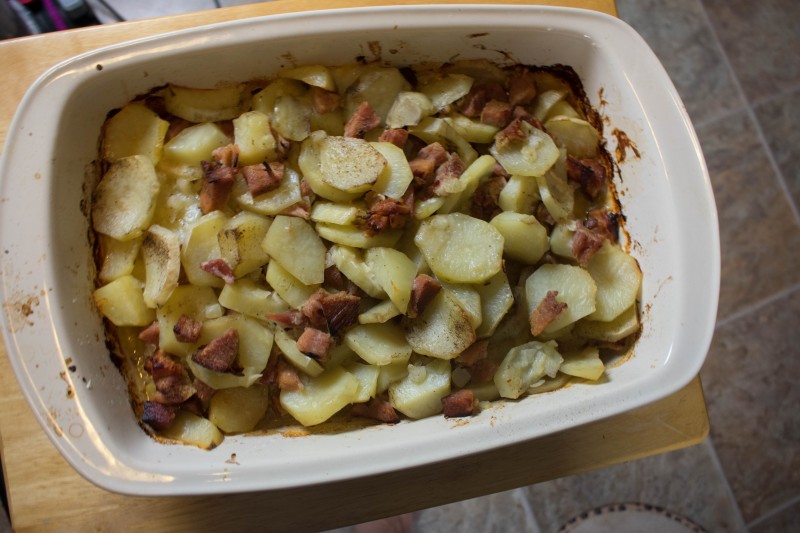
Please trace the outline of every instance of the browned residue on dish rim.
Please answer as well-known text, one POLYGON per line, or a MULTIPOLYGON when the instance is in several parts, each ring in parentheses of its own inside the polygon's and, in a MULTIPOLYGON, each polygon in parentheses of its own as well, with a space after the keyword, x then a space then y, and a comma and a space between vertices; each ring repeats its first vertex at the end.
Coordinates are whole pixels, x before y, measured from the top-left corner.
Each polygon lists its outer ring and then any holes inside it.
POLYGON ((635 142, 631 140, 625 132, 616 128, 611 132, 618 142, 615 151, 617 163, 623 163, 627 157, 627 151, 630 149, 633 153, 635 158, 639 159, 641 156, 635 142))

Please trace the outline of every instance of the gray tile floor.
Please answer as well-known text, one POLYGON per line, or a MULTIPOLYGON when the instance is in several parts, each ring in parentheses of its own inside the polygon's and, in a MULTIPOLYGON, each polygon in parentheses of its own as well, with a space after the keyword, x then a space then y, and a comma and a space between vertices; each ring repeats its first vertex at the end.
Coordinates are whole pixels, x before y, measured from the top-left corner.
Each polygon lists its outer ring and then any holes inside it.
MULTIPOLYGON (((606 503, 637 501, 658 505, 684 515, 709 531, 800 532, 800 387, 794 385, 800 371, 800 168, 793 160, 800 157, 800 4, 797 0, 617 0, 620 16, 638 30, 660 57, 678 89, 693 120, 710 169, 719 214, 722 244, 722 283, 716 335, 702 373, 711 421, 711 438, 701 445, 651 458, 416 513, 414 531, 555 531, 571 517, 606 503)), ((213 7, 213 0, 149 1, 107 0, 126 18, 135 19, 213 7)), ((102 20, 112 21, 107 11, 93 1, 102 20)), ((249 0, 221 0, 223 6, 245 3, 249 0)))

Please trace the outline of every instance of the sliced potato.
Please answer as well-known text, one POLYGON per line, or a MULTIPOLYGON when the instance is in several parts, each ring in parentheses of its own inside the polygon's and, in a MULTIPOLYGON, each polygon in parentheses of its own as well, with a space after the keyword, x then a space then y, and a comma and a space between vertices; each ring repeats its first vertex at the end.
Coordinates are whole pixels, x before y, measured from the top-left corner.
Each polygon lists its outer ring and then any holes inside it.
POLYGON ((482 338, 492 335, 499 324, 514 304, 514 296, 505 273, 501 271, 485 283, 473 285, 480 296, 481 302, 481 311, 482 321, 476 332, 477 337, 482 338))
POLYGON ((460 183, 463 189, 447 196, 438 213, 445 214, 457 211, 462 211, 467 210, 472 200, 474 194, 479 185, 485 181, 492 175, 496 161, 491 155, 484 155, 479 157, 469 165, 459 177, 457 182, 460 183))
POLYGON ((228 309, 263 320, 267 314, 280 313, 287 311, 289 307, 276 293, 259 287, 256 283, 249 279, 243 278, 232 284, 225 284, 219 295, 219 304, 228 309))
POLYGON ((448 122, 440 118, 426 117, 417 125, 408 128, 409 133, 421 139, 428 144, 438 142, 449 151, 455 151, 465 165, 470 165, 478 156, 477 152, 468 141, 463 138, 448 122))
POLYGON ((513 175, 530 176, 543 176, 559 157, 559 151, 557 146, 548 134, 523 121, 520 126, 526 137, 525 139, 511 142, 501 147, 494 143, 490 148, 490 152, 505 169, 509 173, 513 175))
POLYGON ((378 367, 380 370, 376 387, 376 394, 381 394, 387 391, 390 385, 404 378, 408 373, 408 362, 398 361, 397 362, 378 367))
POLYGON ((311 104, 308 99, 286 95, 277 97, 274 110, 271 116, 271 124, 278 133, 285 138, 294 141, 303 141, 311 133, 310 118, 312 114, 312 109, 311 104))
POLYGON ((557 350, 557 344, 553 341, 544 342, 532 341, 525 344, 512 348, 505 357, 497 369, 493 380, 501 396, 505 398, 515 399, 519 397, 546 375, 554 378, 564 360, 557 350))
POLYGON ((309 285, 323 283, 324 277, 326 248, 312 226, 301 218, 279 215, 274 219, 267 232, 262 244, 263 250, 271 256, 272 261, 276 261, 285 269, 304 284, 309 285))
POLYGON ((316 230, 320 237, 333 243, 354 248, 392 247, 396 244, 402 235, 402 230, 396 229, 390 229, 382 231, 374 235, 370 235, 364 232, 360 227, 349 225, 339 225, 323 223, 316 224, 316 230))
POLYGON ((570 260, 575 261, 575 257, 572 251, 572 240, 575 230, 567 223, 557 223, 552 230, 549 238, 550 242, 550 248, 553 253, 559 256, 570 260))
POLYGON ((299 370, 308 375, 313 377, 318 376, 323 373, 324 369, 320 364, 310 357, 301 352, 296 343, 281 327, 275 327, 274 334, 274 339, 275 343, 290 363, 299 370))
POLYGON ((477 330, 481 324, 483 319, 482 314, 482 308, 480 295, 476 288, 478 285, 462 284, 457 284, 442 282, 442 288, 449 293, 466 313, 473 328, 477 330))
POLYGON ((137 155, 119 159, 111 165, 95 189, 92 207, 92 221, 95 231, 121 241, 127 241, 141 236, 149 225, 153 217, 160 186, 152 161, 146 156, 137 155))
POLYGON ((303 283, 286 270, 276 261, 271 261, 268 265, 266 273, 266 281, 279 296, 284 301, 294 308, 298 308, 302 306, 314 292, 319 289, 319 284, 307 285, 303 283))
POLYGON ((400 92, 410 90, 410 85, 397 68, 391 67, 373 68, 363 71, 355 82, 347 90, 345 97, 345 115, 349 118, 364 100, 369 102, 372 108, 381 119, 381 123, 383 124, 393 103, 400 92))
POLYGON ((380 368, 373 365, 367 365, 355 362, 348 364, 344 367, 346 371, 353 375, 357 379, 359 383, 358 389, 352 403, 361 403, 366 402, 376 395, 377 384, 380 373, 380 368))
POLYGON ((254 95, 252 99, 252 110, 260 112, 270 117, 274 115, 277 101, 279 97, 287 96, 300 97, 306 94, 308 88, 301 82, 296 80, 285 78, 278 78, 270 83, 263 89, 254 95))
POLYGON ((485 144, 489 144, 493 142, 495 136, 501 129, 489 124, 485 124, 478 121, 472 120, 465 116, 457 113, 452 113, 444 118, 455 130, 460 136, 470 143, 485 144))
POLYGON ((173 423, 166 429, 160 432, 163 437, 199 447, 203 449, 211 449, 221 443, 224 437, 217 427, 208 420, 187 411, 182 410, 177 414, 173 423))
POLYGON ((142 245, 142 250, 146 272, 144 292, 144 302, 149 307, 156 307, 165 303, 173 291, 178 285, 181 264, 180 259, 180 241, 176 233, 157 225, 153 225, 146 232, 142 245))
POLYGON ((411 354, 412 348, 406 340, 402 329, 392 323, 382 324, 363 324, 352 327, 344 334, 344 342, 349 347, 365 361, 370 364, 382 366, 400 361, 407 362, 411 354))
POLYGON ((533 114, 539 121, 543 122, 548 116, 555 105, 563 100, 563 99, 570 91, 566 88, 559 88, 557 89, 550 89, 537 94, 534 105, 533 114))
POLYGON ((237 176, 232 193, 238 204, 243 209, 264 215, 276 215, 296 204, 302 200, 300 188, 300 177, 297 171, 287 166, 284 170, 284 176, 278 188, 253 197, 248 188, 246 181, 241 175, 237 176))
MULTIPOLYGON (((229 144, 230 140, 220 127, 213 123, 207 122, 188 127, 169 140, 164 147, 163 159, 166 164, 181 164, 199 167, 202 161, 212 159, 212 153, 215 149, 229 144)), ((202 172, 200 172, 198 178, 202 177, 202 172)))
POLYGON ((594 312, 597 287, 591 275, 585 270, 576 266, 556 264, 546 264, 541 266, 528 277, 525 283, 525 288, 529 315, 545 297, 549 291, 557 291, 556 300, 561 303, 566 303, 568 307, 558 314, 556 318, 545 327, 544 333, 552 333, 594 312))
POLYGON ((450 365, 448 361, 433 359, 424 364, 409 365, 409 372, 405 377, 389 385, 389 395, 392 406, 399 411, 410 418, 418 419, 427 417, 441 412, 442 408, 441 399, 448 395, 451 389, 450 376, 450 365))
POLYGON ((209 287, 202 287, 191 285, 179 285, 172 293, 168 300, 156 312, 159 328, 159 348, 178 356, 185 356, 191 353, 194 347, 191 343, 180 342, 176 339, 173 328, 182 314, 196 320, 203 321, 222 316, 224 311, 219 304, 215 292, 209 287))
POLYGON ((239 148, 239 166, 246 166, 261 163, 267 160, 272 161, 277 158, 277 143, 271 129, 269 118, 266 114, 256 111, 250 111, 243 113, 233 120, 234 132, 234 142, 239 148))
POLYGON ((331 201, 345 203, 356 199, 361 194, 358 192, 348 192, 335 187, 325 181, 321 160, 321 152, 322 142, 327 138, 327 134, 323 131, 315 131, 307 138, 302 143, 298 159, 298 165, 304 177, 315 194, 331 201))
POLYGON ((536 180, 539 187, 539 192, 543 203, 548 211, 557 222, 564 222, 570 220, 573 216, 573 212, 575 204, 574 195, 574 190, 567 181, 566 173, 558 171, 555 168, 550 170, 543 176, 537 176, 536 180))
POLYGON ((384 157, 387 163, 380 175, 378 177, 372 188, 375 193, 382 194, 388 197, 398 199, 402 198, 413 180, 413 175, 407 159, 402 149, 390 143, 384 142, 374 142, 369 144, 384 157))
POLYGON ((225 227, 229 220, 228 216, 217 210, 202 216, 188 227, 186 242, 181 254, 181 262, 187 278, 191 284, 201 286, 220 287, 224 285, 224 280, 201 269, 200 265, 204 262, 222 257, 218 239, 218 235, 225 227))
POLYGON ((279 78, 286 78, 301 81, 309 85, 321 88, 330 91, 336 91, 336 86, 334 78, 330 70, 325 65, 306 65, 285 70, 278 73, 279 78))
POLYGON ((527 176, 512 175, 508 180, 506 185, 501 191, 498 200, 498 206, 504 211, 511 211, 524 214, 529 214, 533 213, 533 208, 540 199, 538 183, 533 177, 527 176))
POLYGON ((233 388, 246 388, 251 386, 262 377, 262 374, 249 367, 243 368, 241 374, 235 374, 228 372, 217 372, 206 368, 196 363, 191 357, 187 357, 186 363, 191 373, 201 381, 218 391, 233 388))
POLYGON ((359 194, 368 191, 377 180, 387 164, 386 158, 368 142, 362 139, 348 137, 328 136, 320 141, 319 148, 319 157, 321 178, 324 183, 340 191, 359 194))
POLYGON ((566 148, 568 154, 580 159, 588 158, 592 158, 596 156, 600 145, 600 134, 592 125, 583 119, 565 116, 557 116, 552 118, 545 123, 545 127, 550 134, 554 137, 557 144, 566 148))
POLYGON ((243 84, 232 84, 213 89, 200 89, 183 87, 171 84, 163 91, 165 107, 169 113, 194 123, 213 122, 233 119, 239 116, 249 104, 249 94, 243 84))
POLYGON ((592 258, 587 266, 587 270, 597 285, 596 310, 588 317, 592 320, 610 321, 634 305, 641 285, 642 273, 635 259, 623 251, 618 245, 605 241, 600 249, 592 258))
POLYGON ((155 315, 154 311, 145 304, 142 283, 131 275, 124 275, 95 290, 92 296, 95 304, 102 314, 112 323, 117 326, 146 326, 153 322, 155 315))
POLYGON ((490 223, 500 232, 504 239, 504 253, 509 257, 530 265, 536 264, 550 247, 546 228, 532 215, 522 214, 509 211, 505 211, 493 218, 490 223))
POLYGON ((640 327, 637 310, 635 304, 610 321, 605 321, 591 320, 587 317, 577 322, 575 326, 575 333, 582 337, 609 342, 616 342, 637 332, 640 327))
POLYGON ((261 247, 271 224, 272 220, 263 216, 242 210, 226 222, 222 230, 218 233, 217 238, 221 257, 232 267, 237 278, 245 275, 261 267, 269 261, 269 255, 261 247))
POLYGON ((415 242, 433 272, 440 278, 446 281, 469 283, 480 283, 486 281, 499 272, 502 266, 502 256, 504 240, 500 232, 488 223, 461 213, 454 213, 445 215, 436 215, 422 222, 415 237, 415 242))
POLYGON ((135 101, 125 106, 116 114, 106 121, 103 128, 102 154, 104 159, 110 163, 122 158, 135 155, 149 156, 153 164, 157 164, 161 157, 164 140, 169 124, 146 106, 143 102, 135 101))
POLYGON ((230 329, 235 329, 238 334, 238 352, 236 361, 240 367, 252 369, 253 374, 263 371, 266 366, 270 356, 273 344, 273 331, 262 323, 254 319, 238 313, 231 313, 223 316, 205 321, 199 338, 195 344, 198 349, 224 334, 230 329))
POLYGON ((442 75, 437 71, 435 76, 429 76, 427 80, 422 81, 420 91, 426 95, 437 110, 441 110, 446 106, 458 100, 469 93, 473 83, 473 78, 463 74, 455 74, 457 73, 442 75))
POLYGON ((455 297, 444 290, 438 293, 425 309, 421 315, 414 319, 406 320, 406 340, 413 350, 418 353, 440 359, 449 360, 455 358, 476 340, 476 335, 469 315, 459 304, 455 297))
POLYGON ((366 215, 365 210, 361 207, 354 205, 343 204, 321 201, 317 201, 312 207, 310 214, 310 219, 314 222, 319 222, 338 225, 353 225, 366 215))
POLYGON ((411 295, 413 283, 417 273, 417 267, 406 255, 395 249, 383 247, 375 247, 365 251, 365 263, 372 273, 377 284, 383 289, 400 312, 405 315, 411 295))
POLYGON ((386 117, 386 125, 390 128, 400 128, 411 125, 417 125, 425 117, 432 115, 436 112, 436 108, 429 98, 425 94, 418 92, 403 91, 398 94, 391 106, 386 117))
POLYGON ((296 391, 283 390, 280 394, 280 403, 283 408, 304 426, 311 426, 319 424, 327 420, 347 405, 354 402, 359 390, 359 380, 341 367, 336 367, 328 370, 316 377, 305 381, 303 389, 296 391))
POLYGON ((99 243, 100 253, 102 257, 101 267, 98 273, 98 277, 102 282, 107 283, 121 277, 133 273, 134 264, 141 248, 142 239, 138 238, 126 241, 120 241, 99 233, 99 243))
POLYGON ((582 378, 594 381, 598 380, 603 374, 605 370, 605 366, 600 358, 598 349, 594 347, 588 347, 577 353, 571 354, 566 354, 563 364, 559 370, 565 374, 582 378))
POLYGON ((386 300, 359 314, 358 318, 359 324, 371 324, 384 323, 401 314, 400 310, 395 306, 391 300, 386 300))
POLYGON ((386 298, 386 294, 377 282, 374 275, 369 267, 364 260, 363 255, 361 250, 348 246, 335 244, 329 248, 330 258, 339 270, 350 280, 372 297, 381 299, 386 298))
POLYGON ((247 388, 231 388, 217 391, 211 399, 209 404, 208 419, 221 430, 227 433, 240 433, 251 431, 264 416, 269 406, 269 395, 267 387, 255 385, 247 388))

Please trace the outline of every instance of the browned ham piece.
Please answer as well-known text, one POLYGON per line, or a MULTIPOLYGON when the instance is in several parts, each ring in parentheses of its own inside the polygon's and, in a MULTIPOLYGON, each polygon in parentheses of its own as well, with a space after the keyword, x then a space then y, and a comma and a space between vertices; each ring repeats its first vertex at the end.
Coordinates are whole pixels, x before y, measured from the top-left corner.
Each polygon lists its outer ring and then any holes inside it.
POLYGON ((447 160, 448 153, 440 143, 434 142, 420 149, 415 158, 408 162, 414 176, 415 183, 419 186, 428 186, 433 181, 435 169, 447 160))
POLYGON ((159 431, 169 428, 173 423, 178 410, 178 405, 167 405, 152 401, 145 401, 143 404, 142 422, 151 426, 154 430, 159 431))
POLYGON ((481 359, 469 366, 465 367, 471 377, 471 381, 474 383, 485 383, 492 380, 497 369, 497 364, 490 359, 486 358, 485 359, 481 359))
POLYGON ((329 358, 329 354, 330 350, 333 345, 333 340, 329 334, 314 328, 306 327, 296 343, 299 350, 305 354, 320 362, 326 362, 329 358))
POLYGON ((371 418, 386 423, 400 423, 400 418, 390 402, 380 398, 374 398, 368 403, 364 403, 354 404, 351 411, 353 415, 367 418, 371 418))
POLYGON ((442 398, 443 413, 445 417, 464 417, 473 415, 475 408, 475 400, 473 391, 470 389, 462 389, 442 398))
POLYGON ((195 387, 197 397, 203 402, 207 402, 214 394, 216 390, 204 382, 197 378, 195 378, 193 382, 193 386, 195 387))
POLYGON ((233 144, 212 151, 213 162, 201 161, 201 165, 204 171, 204 179, 200 194, 199 204, 201 211, 205 214, 221 209, 226 205, 238 171, 238 162, 239 150, 237 145, 233 144))
POLYGON ((233 269, 230 266, 224 259, 218 258, 201 263, 199 268, 223 280, 227 284, 231 284, 235 282, 235 278, 233 269))
POLYGON ((568 180, 578 185, 582 191, 591 199, 595 199, 602 189, 606 181, 606 168, 596 160, 588 159, 583 159, 579 160, 571 156, 568 156, 566 162, 568 180))
POLYGON ((309 91, 312 101, 312 106, 317 114, 324 114, 333 111, 338 108, 341 102, 341 97, 339 94, 317 87, 312 86, 309 91))
POLYGON ((502 128, 506 126, 512 119, 513 108, 510 103, 496 100, 491 100, 485 105, 480 114, 480 122, 486 124, 502 128))
POLYGON ((618 230, 618 222, 616 214, 600 210, 596 210, 589 213, 584 221, 579 224, 572 238, 571 245, 572 252, 575 257, 582 266, 586 266, 597 251, 601 248, 604 241, 609 240, 616 243, 618 230))
POLYGON ((419 274, 413 282, 411 294, 406 314, 410 318, 415 318, 421 314, 441 289, 441 285, 437 280, 426 274, 419 274))
POLYGON ((486 358, 488 354, 488 339, 482 339, 476 341, 460 354, 456 359, 457 361, 465 366, 471 366, 478 362, 478 361, 486 358))
POLYGON ((375 235, 388 228, 403 228, 408 221, 411 210, 403 201, 390 198, 383 198, 371 204, 365 220, 365 232, 370 235, 375 235))
POLYGON ((483 83, 473 84, 469 92, 463 99, 460 106, 461 112, 466 116, 471 118, 478 117, 488 102, 492 100, 503 101, 508 101, 506 93, 502 86, 496 82, 483 83))
POLYGON ((550 324, 562 311, 569 306, 565 303, 556 300, 559 291, 548 291, 545 297, 540 301, 535 309, 531 313, 529 320, 531 329, 531 333, 534 337, 540 335, 548 324, 550 324))
POLYGON ((517 69, 514 74, 510 77, 508 84, 509 102, 512 106, 525 105, 532 103, 537 93, 535 79, 532 72, 527 69, 517 69))
POLYGON ((404 147, 408 138, 408 131, 404 129, 386 129, 380 136, 378 140, 380 142, 387 142, 395 145, 400 148, 404 147))
POLYGON ((499 197, 502 190, 506 185, 507 181, 505 177, 501 175, 493 175, 489 179, 478 186, 473 195, 470 210, 471 216, 482 220, 489 221, 501 211, 498 205, 499 197))
POLYGON ((158 403, 169 404, 178 404, 187 400, 195 394, 195 390, 184 367, 163 350, 158 350, 145 361, 144 369, 152 376, 157 391, 154 398, 158 403))
POLYGON ((265 164, 261 163, 259 164, 242 167, 241 171, 247 183, 249 192, 254 197, 278 188, 284 175, 284 164, 279 162, 272 162, 265 164))
POLYGON ((181 315, 176 323, 173 327, 173 332, 177 340, 181 342, 190 343, 196 342, 200 335, 202 328, 202 322, 199 321, 185 315, 181 315))
POLYGON ((344 137, 351 137, 362 138, 366 133, 380 125, 381 120, 369 103, 365 101, 361 103, 345 125, 344 132, 344 137))
POLYGON ((345 328, 357 323, 359 311, 360 297, 344 292, 329 293, 322 288, 310 296, 301 309, 311 326, 321 330, 326 329, 333 335, 345 328))
POLYGON ((198 364, 210 370, 218 372, 224 372, 228 371, 236 358, 239 346, 239 338, 238 331, 234 328, 229 328, 220 336, 216 338, 192 355, 192 360, 198 364))
POLYGON ((433 194, 437 196, 446 196, 452 193, 453 184, 457 181, 467 167, 456 153, 450 153, 447 158, 436 170, 434 181, 432 187, 433 194))
POLYGON ((297 371, 294 367, 282 360, 278 362, 277 373, 277 385, 281 390, 292 391, 303 390, 303 384, 297 371))
POLYGON ((145 328, 139 333, 138 338, 143 342, 147 344, 158 346, 160 338, 160 327, 158 321, 155 321, 145 328))
POLYGON ((295 310, 294 309, 281 313, 274 313, 266 314, 265 318, 273 321, 286 328, 295 328, 308 325, 309 321, 308 319, 301 310, 295 310))

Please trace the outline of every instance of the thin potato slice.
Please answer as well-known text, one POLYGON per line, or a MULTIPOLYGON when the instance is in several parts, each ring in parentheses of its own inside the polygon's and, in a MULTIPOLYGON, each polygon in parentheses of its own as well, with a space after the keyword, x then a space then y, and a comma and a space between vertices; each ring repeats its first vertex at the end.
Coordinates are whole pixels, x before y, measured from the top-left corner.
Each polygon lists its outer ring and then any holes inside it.
POLYGON ((600 138, 599 132, 589 123, 583 119, 564 116, 556 116, 547 121, 545 125, 546 129, 552 134, 555 139, 557 144, 566 148, 568 154, 580 159, 588 158, 592 158, 596 156, 599 148, 600 138))
POLYGON ((211 449, 220 444, 224 438, 223 434, 219 430, 215 425, 208 420, 187 411, 182 410, 177 415, 172 425, 161 432, 161 436, 205 449, 211 449))
POLYGON ((308 299, 319 287, 319 284, 309 285, 304 284, 285 269, 276 261, 271 261, 268 265, 266 275, 266 281, 282 299, 292 307, 297 308, 301 307, 308 299))
POLYGON ((155 312, 145 304, 142 283, 131 275, 124 275, 99 288, 92 293, 95 304, 102 314, 112 323, 117 326, 147 326, 155 319, 155 312))
POLYGON ((272 133, 269 118, 266 114, 256 111, 250 111, 240 115, 233 120, 235 144, 239 147, 239 165, 243 166, 257 164, 267 160, 271 161, 277 159, 277 143, 272 133))
POLYGON ((365 261, 367 266, 371 271, 376 282, 381 287, 401 313, 405 314, 411 297, 411 292, 414 280, 417 274, 417 267, 405 254, 391 248, 378 247, 368 249, 365 254, 365 261))
POLYGON ((365 140, 356 138, 334 136, 330 136, 323 139, 319 145, 319 157, 321 178, 324 183, 340 191, 347 193, 363 193, 370 189, 383 171, 387 163, 383 155, 365 140))
POLYGON ((374 142, 370 145, 383 156, 387 162, 387 164, 377 179, 372 189, 375 193, 382 194, 388 197, 398 199, 402 198, 414 178, 407 159, 402 149, 390 143, 384 142, 374 142))
POLYGON ((312 377, 317 376, 323 373, 324 369, 321 365, 311 358, 300 351, 295 340, 290 337, 281 327, 276 327, 274 333, 274 341, 289 362, 299 370, 312 377))
POLYGON ((418 353, 440 359, 449 360, 455 358, 476 340, 476 335, 469 314, 461 307, 456 298, 443 289, 436 296, 429 304, 421 315, 414 319, 406 321, 406 339, 413 350, 418 353))
POLYGON ((301 201, 300 178, 298 172, 290 167, 285 167, 284 176, 278 188, 253 197, 249 190, 246 182, 240 174, 236 179, 232 193, 240 208, 263 215, 276 215, 301 201))
POLYGON ((582 337, 609 342, 616 342, 625 338, 637 332, 640 327, 636 305, 634 305, 610 321, 605 321, 591 320, 587 318, 577 321, 574 332, 582 337))
POLYGON ((448 395, 451 389, 450 380, 450 366, 448 361, 433 359, 424 364, 409 365, 409 371, 405 377, 389 386, 389 398, 394 408, 410 418, 418 419, 427 417, 441 412, 442 408, 441 399, 448 395))
POLYGON ((148 307, 156 307, 164 304, 178 285, 180 270, 180 241, 177 234, 161 226, 153 225, 148 230, 145 235, 142 246, 146 274, 144 292, 144 300, 148 307))
POLYGON ((442 287, 455 299, 458 304, 466 313, 473 328, 477 330, 483 321, 481 299, 480 294, 477 289, 477 285, 463 284, 455 284, 442 282, 442 287))
POLYGON ((194 347, 191 343, 179 342, 175 336, 173 329, 182 314, 196 320, 203 321, 223 315, 224 311, 218 302, 214 291, 209 287, 202 287, 191 285, 179 285, 172 293, 169 299, 156 312, 159 328, 159 348, 178 356, 185 356, 191 353, 194 347))
POLYGON ((304 284, 309 285, 323 283, 324 277, 326 248, 312 226, 301 218, 279 215, 274 219, 267 232, 262 244, 263 250, 271 256, 272 261, 276 261, 285 269, 304 284))
POLYGON ((281 78, 286 78, 301 81, 309 85, 321 88, 330 91, 336 91, 336 85, 333 76, 328 68, 322 65, 306 65, 282 71, 277 75, 281 78))
POLYGON ((349 118, 360 105, 365 101, 369 102, 372 108, 381 119, 381 123, 383 124, 393 103, 400 92, 410 90, 410 85, 397 68, 389 67, 385 68, 372 68, 365 70, 351 86, 347 88, 345 99, 345 115, 349 118))
POLYGON ((209 406, 208 419, 221 430, 226 433, 242 433, 252 430, 256 425, 266 414, 269 403, 268 389, 263 386, 252 386, 245 388, 238 387, 217 391, 211 399, 209 406))
POLYGON ((359 324, 371 324, 384 323, 401 314, 400 310, 393 304, 391 300, 386 300, 374 306, 368 310, 358 315, 359 324))
MULTIPOLYGON (((187 127, 166 143, 164 148, 163 159, 165 164, 181 164, 199 167, 202 160, 210 160, 214 149, 230 144, 230 140, 218 125, 209 122, 187 127)), ((198 177, 202 177, 202 172, 198 177)))
POLYGON ((344 367, 346 371, 353 375, 357 379, 359 383, 358 389, 352 403, 360 403, 367 402, 371 398, 375 397, 377 388, 378 380, 380 373, 380 368, 374 365, 367 365, 355 362, 348 364, 344 367))
POLYGON ((366 234, 361 228, 351 225, 341 225, 322 223, 316 224, 316 230, 320 237, 333 243, 354 248, 359 248, 363 249, 377 247, 391 247, 395 245, 402 236, 402 230, 389 229, 373 235, 366 234))
POLYGON ((212 89, 199 89, 170 85, 164 90, 164 103, 168 112, 185 120, 196 123, 229 120, 238 117, 246 108, 249 103, 249 95, 244 85, 240 84, 234 84, 212 89))
POLYGON ((540 199, 538 183, 533 177, 526 176, 512 175, 508 180, 507 184, 501 191, 498 200, 498 206, 504 211, 511 211, 524 214, 531 214, 536 204, 540 199))
POLYGON ((514 304, 514 296, 511 290, 506 274, 501 271, 485 283, 473 285, 481 298, 481 311, 482 321, 476 332, 477 338, 483 338, 492 335, 499 324, 514 304))
POLYGON ((546 264, 541 266, 526 279, 525 287, 529 313, 533 311, 545 297, 549 291, 557 291, 556 300, 561 303, 566 303, 568 307, 558 314, 556 318, 544 328, 544 333, 552 333, 594 312, 597 287, 591 275, 585 270, 577 266, 554 264, 546 264))
POLYGON ((101 268, 97 275, 102 282, 107 283, 118 278, 132 273, 135 261, 141 248, 142 240, 141 238, 134 239, 126 241, 119 241, 100 233, 99 238, 100 252, 103 258, 101 268))
POLYGON ((269 261, 269 255, 264 250, 262 245, 271 224, 272 220, 254 213, 242 211, 227 221, 223 229, 218 233, 217 238, 221 257, 233 268, 235 277, 239 278, 261 267, 269 261))
POLYGON ((299 422, 305 426, 314 426, 325 421, 349 404, 354 402, 359 391, 359 380, 341 367, 336 367, 328 370, 316 377, 305 381, 303 389, 296 391, 281 390, 280 399, 281 406, 299 422))
POLYGON ((523 121, 520 126, 525 135, 525 139, 511 142, 504 146, 492 145, 489 151, 505 169, 509 173, 513 175, 530 176, 542 176, 549 170, 559 157, 559 150, 551 137, 546 133, 523 121))
POLYGON ((127 241, 141 236, 149 225, 153 217, 160 186, 152 161, 146 156, 137 155, 119 159, 112 164, 95 189, 92 207, 92 223, 95 231, 121 241, 127 241))
POLYGON ((530 265, 537 263, 550 247, 546 228, 533 216, 507 211, 496 215, 490 223, 500 232, 504 239, 504 253, 509 257, 530 265))
POLYGON ((409 134, 418 137, 427 143, 439 142, 449 151, 455 151, 463 162, 467 165, 469 165, 478 158, 478 154, 468 141, 463 138, 448 122, 440 118, 426 117, 417 125, 408 128, 409 134))
POLYGON ((557 344, 553 341, 542 343, 535 340, 511 349, 498 367, 493 380, 501 396, 505 398, 514 399, 518 398, 545 376, 555 377, 564 360, 557 350, 557 344))
POLYGON ((364 209, 355 205, 350 205, 319 201, 314 203, 310 213, 310 219, 314 222, 318 222, 340 225, 353 225, 367 214, 364 209))
POLYGON ((637 296, 641 285, 642 275, 637 262, 634 258, 626 253, 618 246, 606 240, 600 249, 592 258, 587 266, 587 270, 597 285, 596 310, 588 317, 592 320, 609 321, 614 319, 627 309, 634 305, 637 296))
POLYGON ((142 102, 133 102, 125 106, 105 123, 103 133, 102 153, 105 160, 111 162, 129 156, 140 155, 149 157, 153 163, 157 164, 161 157, 164 139, 170 123, 162 119, 142 102))
POLYGON ((302 143, 298 159, 298 164, 301 171, 308 184, 315 194, 331 201, 345 203, 356 199, 360 194, 357 192, 348 192, 335 187, 325 181, 322 167, 321 156, 321 150, 322 142, 329 136, 323 131, 315 131, 307 138, 302 143))
POLYGON ((412 350, 405 338, 402 329, 392 323, 384 324, 366 324, 358 325, 348 330, 344 336, 344 342, 349 347, 365 361, 370 364, 382 366, 400 361, 407 362, 411 354, 412 350))
POLYGON ((288 310, 289 306, 275 293, 259 287, 256 283, 249 279, 238 279, 235 283, 225 285, 219 295, 219 303, 227 309, 263 320, 267 314, 281 313, 288 310))
POLYGON ((605 366, 599 356, 599 350, 595 347, 588 347, 575 354, 566 354, 563 364, 561 366, 560 371, 568 375, 582 378, 594 381, 598 380, 603 374, 605 370, 605 366))
POLYGON ((435 113, 436 108, 429 98, 424 93, 405 91, 399 93, 395 99, 386 117, 386 125, 390 128, 400 128, 411 125, 417 125, 422 119, 435 113))
POLYGON ((224 281, 201 268, 201 264, 207 261, 220 258, 221 254, 218 238, 218 234, 223 230, 229 219, 222 211, 213 211, 196 220, 187 230, 187 238, 181 253, 181 262, 188 281, 193 285, 201 286, 220 287, 224 286, 224 281))
POLYGON ((440 278, 446 281, 468 283, 480 283, 486 281, 499 272, 502 266, 502 255, 504 240, 500 232, 488 223, 461 213, 454 213, 445 215, 436 215, 422 222, 415 237, 415 242, 433 272, 440 278))
POLYGON ((435 76, 430 79, 422 81, 420 91, 426 95, 437 110, 441 110, 446 106, 458 100, 469 93, 473 83, 473 78, 463 74, 452 74, 442 75, 437 71, 435 76))
POLYGON ((344 245, 335 244, 329 248, 330 259, 343 274, 371 297, 381 299, 386 298, 386 293, 377 282, 373 273, 363 258, 362 251, 358 249, 344 245))

